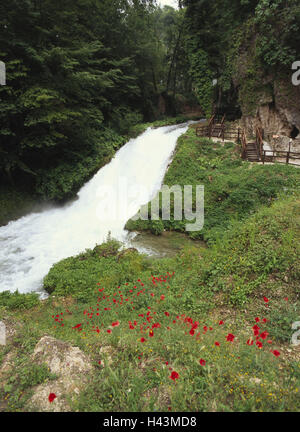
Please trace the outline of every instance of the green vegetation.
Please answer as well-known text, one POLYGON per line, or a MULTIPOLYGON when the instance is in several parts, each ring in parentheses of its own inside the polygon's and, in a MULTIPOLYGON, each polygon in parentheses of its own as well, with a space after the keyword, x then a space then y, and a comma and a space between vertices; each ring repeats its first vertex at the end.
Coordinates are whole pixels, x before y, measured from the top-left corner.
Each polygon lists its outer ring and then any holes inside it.
MULTIPOLYGON (((45 280, 55 282, 53 294, 47 301, 24 312, 14 311, 14 321, 22 320, 22 327, 13 342, 18 344, 25 357, 16 367, 16 378, 9 389, 4 389, 8 410, 23 410, 36 384, 49 377, 39 370, 30 387, 20 396, 20 389, 28 386, 19 376, 25 373, 24 359, 30 354, 39 338, 45 333, 78 346, 89 355, 95 366, 88 385, 72 403, 72 410, 89 411, 150 411, 157 410, 188 411, 297 411, 299 382, 299 361, 285 348, 291 336, 290 323, 299 315, 299 301, 297 297, 299 277, 300 194, 276 202, 269 208, 263 208, 243 223, 237 222, 232 232, 224 235, 223 244, 200 251, 189 248, 173 259, 147 260, 131 251, 121 258, 117 243, 112 240, 82 255, 62 261, 54 266, 45 280), (259 324, 262 347, 256 346, 252 326, 259 324), (180 376, 174 381, 170 378, 173 371, 180 376), (228 335, 234 335, 234 341, 227 341, 228 335), (80 263, 85 266, 85 270, 78 271, 80 263), (16 406, 16 394, 20 398, 16 406)), ((1 314, 8 319, 10 312, 4 308, 1 314)))
POLYGON ((267 90, 269 97, 268 103, 272 103, 278 96, 279 75, 291 93, 295 90, 291 84, 290 73, 292 63, 299 57, 300 36, 300 8, 298 0, 217 0, 213 2, 206 0, 184 0, 182 5, 186 6, 185 23, 185 36, 187 53, 190 65, 190 72, 200 105, 208 112, 213 106, 222 111, 227 110, 231 113, 247 115, 255 115, 258 106, 264 101, 263 96, 267 90), (211 84, 213 79, 219 80, 216 85, 211 84))
POLYGON ((12 0, 8 5, 0 4, 0 42, 1 46, 0 59, 6 64, 7 85, 0 87, 0 181, 13 186, 26 186, 29 193, 44 200, 64 200, 72 197, 84 182, 109 160, 117 149, 124 144, 132 128, 144 121, 149 122, 169 116, 176 116, 178 104, 179 113, 185 103, 195 104, 191 81, 185 78, 186 61, 183 53, 184 47, 181 38, 184 12, 168 8, 162 9, 157 7, 152 0, 137 0, 133 2, 125 0, 86 0, 75 2, 44 1, 40 4, 33 0, 26 1, 12 0))
POLYGON ((96 285, 99 279, 99 274, 101 274, 103 283, 112 288, 123 282, 124 273, 129 281, 133 281, 144 270, 145 264, 141 255, 133 251, 128 253, 117 252, 121 244, 112 240, 106 245, 97 246, 92 250, 88 250, 76 257, 70 257, 56 264, 44 279, 44 287, 48 293, 54 292, 55 295, 64 296, 72 295, 75 298, 81 299, 86 302, 94 295, 96 285))
POLYGON ((175 117, 167 117, 161 120, 157 120, 153 122, 141 123, 131 127, 126 136, 120 136, 112 131, 107 129, 102 135, 102 141, 95 148, 79 152, 75 159, 66 159, 57 166, 50 168, 46 171, 39 170, 40 176, 37 182, 35 191, 30 191, 30 187, 4 184, 0 186, 0 226, 6 224, 10 221, 23 216, 31 211, 41 209, 44 202, 48 200, 63 201, 74 197, 82 185, 97 171, 105 164, 109 162, 117 149, 131 138, 135 138, 142 133, 149 127, 157 127, 169 125, 173 125, 199 118, 192 116, 183 115, 175 117))
MULTIPOLYGON (((217 241, 225 230, 231 230, 233 223, 237 220, 242 220, 256 211, 263 205, 269 205, 283 193, 285 195, 293 193, 300 186, 299 173, 292 166, 276 165, 261 166, 242 161, 240 157, 240 147, 232 143, 215 143, 206 139, 196 137, 194 128, 190 128, 187 133, 180 137, 177 144, 177 150, 171 166, 165 175, 164 182, 167 186, 178 185, 205 185, 205 222, 203 230, 199 232, 187 232, 193 238, 202 238, 210 243, 217 241)), ((164 229, 169 230, 185 231, 186 220, 179 221, 172 219, 173 213, 173 208, 171 208, 171 221, 131 220, 127 222, 126 228, 130 230, 149 230, 155 234, 160 234, 164 229)))
POLYGON ((7 224, 10 220, 18 218, 22 216, 27 212, 31 211, 36 204, 37 199, 33 197, 30 193, 22 188, 18 188, 11 186, 6 185, 5 188, 2 184, 0 187, 0 226, 7 224))
POLYGON ((8 291, 5 291, 0 293, 0 307, 4 306, 9 309, 15 310, 16 309, 29 309, 39 304, 39 297, 38 295, 34 293, 26 294, 20 294, 17 290, 17 292, 12 293, 8 291))
MULTIPOLYGON (((191 239, 203 239, 208 247, 188 245, 175 256, 157 259, 140 254, 135 249, 122 249, 120 243, 109 237, 105 243, 54 264, 43 282, 49 297, 41 302, 36 294, 0 292, 0 319, 7 327, 7 346, 0 346, 0 411, 27 411, 37 387, 49 384, 57 394, 52 406, 64 401, 59 389, 59 376, 54 375, 48 363, 37 364, 32 355, 39 340, 46 335, 68 342, 88 355, 93 370, 82 379, 83 388, 66 395, 71 411, 244 411, 299 411, 300 364, 298 347, 291 345, 292 323, 299 321, 300 243, 300 189, 299 170, 291 166, 254 164, 240 160, 240 146, 233 143, 220 143, 198 138, 192 126, 178 141, 173 161, 163 180, 166 185, 205 185, 205 226, 200 232, 187 232, 191 239)), ((170 7, 158 8, 153 0, 104 0, 58 1, 13 0, 0 6, 0 60, 7 64, 7 86, 0 86, 0 225, 33 209, 36 202, 49 200, 60 201, 73 197, 82 184, 112 157, 125 141, 142 133, 149 126, 156 127, 185 121, 184 108, 200 107, 207 117, 216 108, 253 116, 260 103, 277 104, 279 96, 293 102, 290 86, 291 63, 298 58, 300 42, 300 9, 298 0, 181 0, 177 11, 170 7)), ((174 221, 173 216, 170 221, 127 221, 129 230, 146 230, 158 236, 163 230, 185 232, 186 220, 174 221)))
POLYGON ((160 127, 170 125, 174 125, 186 122, 190 120, 199 120, 199 116, 198 115, 194 116, 184 115, 178 115, 180 116, 173 117, 169 117, 151 122, 145 123, 141 123, 134 126, 130 129, 129 134, 130 137, 134 138, 141 134, 142 133, 149 127, 157 128, 160 127))
POLYGON ((231 305, 242 306, 255 296, 272 294, 283 297, 286 289, 295 299, 300 275, 299 258, 299 234, 300 230, 299 211, 299 194, 287 199, 280 199, 270 207, 264 207, 244 221, 232 222, 231 230, 225 231, 221 239, 208 249, 186 248, 183 253, 174 258, 159 260, 150 260, 135 252, 118 253, 115 244, 101 245, 105 252, 99 252, 98 247, 76 257, 69 258, 58 263, 51 269, 44 282, 44 286, 47 291, 60 296, 71 295, 76 298, 90 300, 100 275, 102 284, 108 289, 113 289, 124 280, 131 282, 140 275, 148 279, 154 274, 164 273, 170 270, 177 269, 172 283, 174 291, 180 292, 180 297, 173 299, 175 309, 184 307, 193 312, 208 310, 219 305, 231 305), (192 293, 197 293, 196 299, 192 293))
POLYGON ((300 380, 300 366, 296 349, 289 345, 292 334, 291 324, 299 319, 300 198, 297 171, 294 167, 254 165, 240 161, 238 150, 233 143, 220 144, 197 138, 191 128, 179 141, 176 154, 165 179, 169 183, 206 181, 207 217, 209 224, 205 232, 211 246, 207 248, 188 246, 173 258, 155 259, 144 256, 133 250, 120 250, 120 243, 108 237, 106 243, 55 264, 44 280, 44 287, 51 295, 46 301, 39 302, 34 294, 25 295, 4 293, 0 294, 0 319, 11 323, 16 330, 7 347, 0 348, 1 360, 4 365, 8 354, 13 357, 14 373, 0 384, 1 399, 5 411, 25 411, 37 385, 52 380, 54 390, 57 378, 45 366, 30 364, 30 357, 38 340, 46 334, 75 345, 89 355, 93 368, 87 383, 78 396, 69 401, 72 410, 89 411, 297 411, 300 380), (217 210, 213 217, 213 202, 217 210))

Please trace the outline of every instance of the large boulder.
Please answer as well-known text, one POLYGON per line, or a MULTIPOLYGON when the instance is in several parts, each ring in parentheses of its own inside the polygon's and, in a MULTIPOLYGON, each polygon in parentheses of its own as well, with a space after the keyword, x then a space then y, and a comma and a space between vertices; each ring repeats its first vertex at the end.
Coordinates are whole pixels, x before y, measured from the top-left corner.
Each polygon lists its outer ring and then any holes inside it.
POLYGON ((33 395, 28 404, 27 409, 31 411, 54 411, 58 412, 71 411, 68 400, 75 400, 81 389, 87 384, 88 374, 93 370, 89 357, 85 354, 77 347, 72 346, 68 343, 49 336, 44 336, 37 344, 32 355, 32 361, 40 364, 44 363, 48 366, 51 373, 57 375, 57 379, 44 383, 36 387, 33 395), (49 402, 48 398, 50 393, 54 393, 56 397, 53 402, 49 402))

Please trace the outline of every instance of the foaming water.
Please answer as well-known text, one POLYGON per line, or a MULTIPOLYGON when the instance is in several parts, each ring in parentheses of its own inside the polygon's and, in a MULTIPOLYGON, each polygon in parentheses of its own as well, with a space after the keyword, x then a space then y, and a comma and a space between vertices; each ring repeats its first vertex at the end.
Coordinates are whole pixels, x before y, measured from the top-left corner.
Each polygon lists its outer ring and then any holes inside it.
POLYGON ((148 130, 137 138, 131 140, 118 151, 110 163, 99 170, 91 180, 82 187, 78 194, 78 199, 61 207, 48 209, 39 213, 33 213, 12 222, 5 226, 0 228, 0 292, 7 290, 12 291, 27 292, 36 291, 42 293, 42 280, 54 263, 62 259, 76 254, 103 242, 106 238, 109 231, 114 238, 124 242, 128 241, 128 234, 124 227, 128 219, 137 213, 140 207, 151 199, 160 188, 163 180, 164 175, 176 144, 177 138, 187 130, 189 124, 177 125, 148 130), (116 207, 109 208, 101 190, 104 185, 117 190, 124 182, 128 189, 135 186, 143 186, 144 193, 136 196, 124 204, 127 208, 116 216, 116 207), (102 209, 109 215, 103 221, 102 209))

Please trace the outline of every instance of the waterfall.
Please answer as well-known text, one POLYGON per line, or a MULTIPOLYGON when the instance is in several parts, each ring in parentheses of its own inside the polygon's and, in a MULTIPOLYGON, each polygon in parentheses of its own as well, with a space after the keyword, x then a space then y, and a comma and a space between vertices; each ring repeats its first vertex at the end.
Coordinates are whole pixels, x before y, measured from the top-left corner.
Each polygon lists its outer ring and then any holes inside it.
POLYGON ((156 129, 149 128, 140 136, 127 142, 115 155, 111 162, 99 170, 90 181, 85 184, 78 193, 78 199, 60 207, 47 208, 43 211, 27 215, 0 228, 0 292, 7 290, 12 292, 17 290, 22 293, 35 291, 42 294, 42 282, 52 265, 62 259, 79 253, 105 241, 109 231, 114 239, 127 242, 128 234, 124 227, 128 219, 137 213, 140 207, 151 199, 160 188, 167 168, 175 148, 178 137, 188 129, 188 123, 182 125, 161 127, 156 129), (128 190, 134 187, 142 186, 144 192, 122 201, 122 212, 115 203, 112 196, 109 203, 104 193, 104 186, 113 191, 123 186, 128 190))

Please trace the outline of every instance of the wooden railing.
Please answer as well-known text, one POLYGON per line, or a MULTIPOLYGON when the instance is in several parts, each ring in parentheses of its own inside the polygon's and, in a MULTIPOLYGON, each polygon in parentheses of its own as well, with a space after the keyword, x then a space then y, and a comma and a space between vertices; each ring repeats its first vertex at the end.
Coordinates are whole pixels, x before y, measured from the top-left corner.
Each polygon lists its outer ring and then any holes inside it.
POLYGON ((245 131, 243 128, 241 135, 242 152, 242 156, 241 154, 242 159, 246 159, 247 140, 246 137, 245 131))
POLYGON ((211 126, 214 122, 215 120, 215 116, 216 118, 215 114, 213 114, 209 121, 208 126, 211 127, 211 126))
POLYGON ((263 154, 263 146, 264 148, 263 141, 263 133, 261 129, 257 127, 256 130, 256 142, 255 140, 257 150, 260 160, 262 160, 263 154))
MULTIPOLYGON (((196 128, 196 134, 199 136, 211 138, 213 136, 221 137, 223 141, 226 139, 236 139, 237 142, 241 143, 242 150, 241 155, 242 159, 247 159, 247 139, 245 129, 230 127, 225 125, 225 116, 223 116, 220 123, 216 123, 218 116, 213 115, 210 119, 208 124, 200 126, 196 128)), ((258 158, 258 159, 264 163, 269 161, 272 162, 277 158, 284 159, 284 161, 276 160, 276 162, 300 166, 300 157, 300 153, 290 151, 290 146, 288 151, 264 150, 263 131, 261 128, 256 128, 256 139, 250 142, 254 143, 258 158), (294 160, 298 160, 299 163, 293 163, 294 160)))
POLYGON ((203 136, 211 138, 212 133, 212 129, 215 119, 215 113, 210 119, 208 123, 209 124, 204 124, 196 128, 196 135, 199 136, 203 136))
POLYGON ((276 160, 277 163, 280 163, 294 165, 300 166, 300 153, 297 152, 285 151, 267 150, 263 150, 262 155, 262 160, 263 164, 268 161, 272 162, 277 158, 285 159, 285 161, 280 161, 276 160), (299 162, 298 164, 296 163, 291 162, 291 160, 298 160, 299 162))
POLYGON ((215 123, 218 117, 214 116, 209 120, 208 124, 204 124, 196 128, 196 135, 202 137, 206 137, 211 138, 213 137, 220 138, 224 141, 225 139, 234 141, 240 144, 241 140, 241 135, 242 129, 238 127, 239 128, 225 124, 225 115, 221 118, 220 123, 215 123))
POLYGON ((223 142, 225 138, 225 122, 226 114, 224 114, 221 120, 220 127, 220 131, 218 137, 222 137, 223 142))

